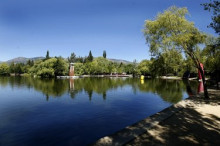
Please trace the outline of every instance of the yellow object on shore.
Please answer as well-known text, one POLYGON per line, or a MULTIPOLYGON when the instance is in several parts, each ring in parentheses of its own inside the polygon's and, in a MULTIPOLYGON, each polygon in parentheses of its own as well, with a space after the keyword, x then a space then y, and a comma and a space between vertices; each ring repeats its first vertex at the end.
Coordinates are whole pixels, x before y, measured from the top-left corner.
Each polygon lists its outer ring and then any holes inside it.
POLYGON ((141 76, 141 80, 144 80, 144 76, 142 74, 141 76))

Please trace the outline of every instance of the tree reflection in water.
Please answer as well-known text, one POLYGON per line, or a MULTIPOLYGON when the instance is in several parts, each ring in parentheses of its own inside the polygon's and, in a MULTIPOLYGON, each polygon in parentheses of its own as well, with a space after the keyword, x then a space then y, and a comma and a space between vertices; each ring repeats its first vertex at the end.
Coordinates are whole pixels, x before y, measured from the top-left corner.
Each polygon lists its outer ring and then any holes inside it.
POLYGON ((102 95, 104 101, 107 99, 109 90, 115 90, 115 92, 119 88, 124 88, 128 86, 132 87, 133 92, 135 95, 137 91, 146 93, 150 92, 158 95, 165 101, 172 103, 175 103, 181 100, 185 91, 189 95, 194 94, 194 92, 198 86, 198 82, 193 82, 177 80, 173 80, 151 79, 146 79, 144 82, 137 78, 91 78, 69 79, 44 79, 24 77, 1 77, 0 82, 1 86, 9 86, 18 88, 23 87, 31 88, 44 94, 47 101, 51 97, 55 98, 60 97, 66 93, 68 93, 73 100, 77 94, 83 92, 87 93, 89 100, 92 100, 94 92, 95 93, 102 95))

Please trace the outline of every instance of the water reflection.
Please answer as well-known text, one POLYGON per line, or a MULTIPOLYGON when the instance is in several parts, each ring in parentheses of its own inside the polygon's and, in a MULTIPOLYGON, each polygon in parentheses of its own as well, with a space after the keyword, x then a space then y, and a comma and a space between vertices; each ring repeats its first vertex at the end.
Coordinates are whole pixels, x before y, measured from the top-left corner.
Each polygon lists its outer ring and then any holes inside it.
POLYGON ((104 101, 108 98, 108 90, 114 90, 118 88, 122 88, 126 86, 131 86, 134 94, 138 91, 148 93, 148 92, 156 94, 160 96, 163 100, 171 103, 175 103, 181 100, 185 91, 190 95, 195 94, 194 91, 197 86, 197 82, 195 82, 172 80, 149 79, 140 81, 139 79, 127 78, 87 78, 63 80, 61 79, 40 79, 36 78, 18 77, 0 77, 0 84, 2 87, 9 86, 12 88, 18 88, 25 87, 31 89, 31 88, 44 94, 48 101, 51 97, 53 98, 60 97, 66 93, 68 93, 73 100, 77 94, 84 92, 88 95, 89 100, 92 100, 94 92, 95 93, 102 95, 104 101))
POLYGON ((197 94, 196 92, 197 88, 195 87, 199 87, 198 82, 194 81, 191 81, 191 82, 188 80, 183 80, 183 82, 186 87, 186 91, 188 95, 189 96, 193 96, 197 94))
POLYGON ((147 79, 143 81, 136 78, 83 78, 73 80, 40 79, 34 78, 14 77, 0 78, 0 145, 29 145, 33 146, 38 145, 86 145, 92 143, 101 137, 111 134, 123 128, 160 111, 185 97, 187 97, 186 93, 197 92, 197 82, 186 82, 174 80, 154 80, 147 79))
POLYGON ((200 93, 204 92, 204 88, 203 83, 204 82, 200 81, 198 87, 197 93, 200 93))

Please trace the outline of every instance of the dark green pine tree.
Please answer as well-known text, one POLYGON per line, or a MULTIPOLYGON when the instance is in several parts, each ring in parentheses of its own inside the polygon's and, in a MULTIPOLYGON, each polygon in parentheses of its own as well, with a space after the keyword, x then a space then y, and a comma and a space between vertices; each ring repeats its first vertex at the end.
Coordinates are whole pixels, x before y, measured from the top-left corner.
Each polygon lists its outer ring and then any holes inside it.
POLYGON ((71 55, 72 56, 68 57, 68 61, 69 63, 73 63, 76 62, 77 59, 75 53, 71 53, 71 55))
POLYGON ((91 62, 93 61, 93 57, 90 49, 89 56, 87 58, 88 61, 91 62))
POLYGON ((50 58, 49 53, 49 51, 47 49, 46 58, 45 57, 46 60, 50 58))
POLYGON ((32 66, 34 65, 34 61, 32 60, 28 60, 27 63, 27 65, 32 66))
POLYGON ((107 54, 106 56, 106 51, 104 49, 103 53, 103 57, 106 58, 107 54))

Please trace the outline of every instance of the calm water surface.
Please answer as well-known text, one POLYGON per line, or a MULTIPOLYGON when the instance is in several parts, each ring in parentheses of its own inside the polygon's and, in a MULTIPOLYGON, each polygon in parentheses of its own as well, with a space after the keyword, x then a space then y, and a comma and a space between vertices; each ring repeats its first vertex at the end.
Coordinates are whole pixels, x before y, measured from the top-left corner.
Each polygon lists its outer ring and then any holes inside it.
POLYGON ((141 83, 140 79, 126 78, 86 78, 71 80, 38 79, 34 78, 10 77, 0 77, 0 145, 4 146, 6 145, 33 146, 37 145, 41 146, 48 145, 86 145, 92 143, 102 137, 113 133, 125 127, 141 120, 187 97, 197 89, 197 82, 187 82, 171 80, 152 80, 148 79, 141 83))

